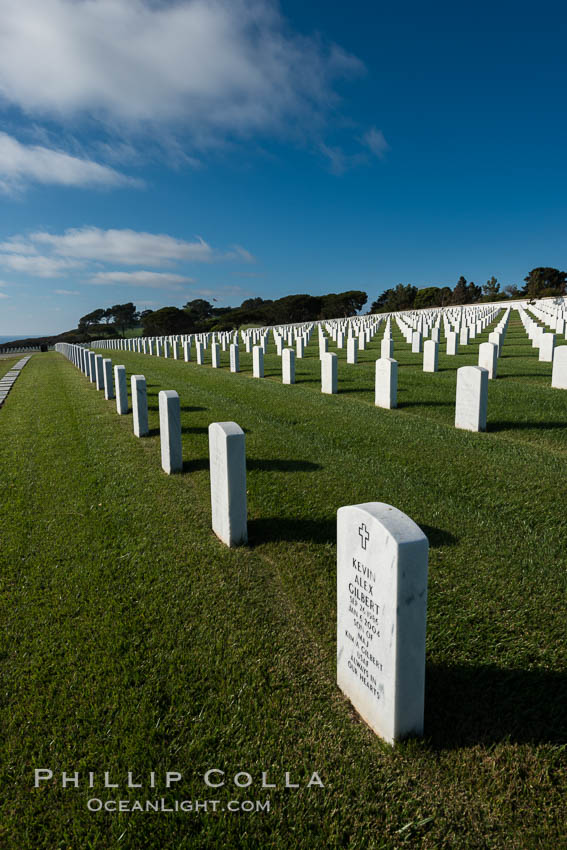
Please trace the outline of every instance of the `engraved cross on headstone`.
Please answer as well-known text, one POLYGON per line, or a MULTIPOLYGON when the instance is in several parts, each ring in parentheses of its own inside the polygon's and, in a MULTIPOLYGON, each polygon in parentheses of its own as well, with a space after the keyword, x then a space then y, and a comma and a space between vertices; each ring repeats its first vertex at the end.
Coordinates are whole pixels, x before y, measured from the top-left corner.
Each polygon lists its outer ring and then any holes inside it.
POLYGON ((369 533, 364 523, 362 523, 358 531, 359 537, 360 535, 361 541, 362 549, 366 551, 366 546, 369 539, 369 533))

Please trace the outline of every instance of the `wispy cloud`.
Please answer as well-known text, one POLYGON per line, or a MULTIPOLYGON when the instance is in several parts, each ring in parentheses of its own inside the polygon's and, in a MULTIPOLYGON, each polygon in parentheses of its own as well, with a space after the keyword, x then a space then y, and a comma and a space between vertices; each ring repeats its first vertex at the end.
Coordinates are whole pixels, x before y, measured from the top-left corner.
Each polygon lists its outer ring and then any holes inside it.
POLYGON ((256 259, 250 252, 241 246, 235 245, 224 255, 224 259, 230 260, 235 259, 241 260, 247 263, 255 263, 256 259))
POLYGON ((192 278, 186 277, 181 275, 140 270, 131 272, 118 271, 110 272, 101 272, 96 274, 91 277, 89 283, 96 285, 123 285, 148 288, 178 290, 182 289, 184 284, 195 282, 192 278))
POLYGON ((341 101, 336 89, 337 81, 363 73, 364 63, 337 45, 325 43, 321 37, 309 37, 293 32, 280 12, 276 0, 92 0, 25 0, 3 0, 0 39, 0 90, 5 101, 18 106, 27 114, 60 122, 95 117, 123 133, 148 129, 183 132, 185 154, 224 144, 230 138, 243 138, 256 134, 313 136, 341 101))
POLYGON ((54 289, 54 294, 64 296, 79 296, 80 292, 75 290, 57 289, 55 291, 54 289))
POLYGON ((56 254, 69 257, 130 265, 149 265, 156 266, 167 265, 174 261, 209 262, 213 259, 213 249, 200 237, 196 237, 195 241, 188 241, 175 238, 165 234, 154 234, 126 229, 111 229, 105 230, 95 227, 84 227, 75 229, 70 229, 59 235, 40 231, 30 234, 29 239, 34 243, 49 246, 56 254))
POLYGON ((9 295, 3 292, 0 292, 0 298, 9 298, 9 295))
MULTIPOLYGON (((186 273, 186 265, 234 262, 239 264, 256 262, 254 256, 240 245, 234 245, 228 250, 214 250, 200 235, 186 241, 166 234, 156 234, 128 229, 103 229, 95 227, 81 227, 67 230, 60 234, 38 231, 27 234, 16 234, 0 242, 0 267, 32 277, 45 278, 62 278, 74 272, 72 284, 78 284, 77 273, 82 281, 99 286, 110 285, 144 288, 180 290, 196 280, 186 273), (181 274, 177 270, 159 271, 162 267, 181 266, 181 274), (132 268, 120 270, 117 265, 132 268)), ((62 280, 63 287, 55 290, 56 294, 67 295, 78 294, 62 280)))
POLYGON ((362 136, 362 142, 374 155, 380 159, 383 159, 390 147, 387 142, 382 131, 372 127, 362 136))
POLYGON ((72 269, 79 267, 81 263, 69 259, 38 255, 25 255, 4 253, 6 254, 0 254, 0 266, 22 273, 42 278, 47 278, 56 277, 72 269))
POLYGON ((372 127, 355 141, 362 148, 349 153, 340 145, 333 146, 325 143, 320 143, 319 148, 321 152, 328 161, 331 173, 339 176, 357 167, 367 164, 370 160, 369 152, 374 156, 382 160, 390 149, 382 131, 372 127))
POLYGON ((7 192, 19 191, 27 182, 74 187, 95 187, 104 188, 126 186, 142 186, 142 182, 124 175, 112 168, 87 159, 82 159, 64 152, 37 145, 33 146, 26 146, 4 132, 0 132, 0 190, 7 192))

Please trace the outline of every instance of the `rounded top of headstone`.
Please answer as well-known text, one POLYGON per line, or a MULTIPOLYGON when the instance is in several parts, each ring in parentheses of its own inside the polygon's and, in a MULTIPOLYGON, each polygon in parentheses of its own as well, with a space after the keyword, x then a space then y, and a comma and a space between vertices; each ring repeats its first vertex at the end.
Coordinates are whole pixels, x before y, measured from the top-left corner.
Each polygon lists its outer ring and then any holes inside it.
POLYGON ((372 502, 342 507, 338 509, 338 516, 346 512, 356 511, 373 518, 399 543, 407 543, 424 541, 428 544, 427 537, 419 526, 408 516, 400 510, 385 503, 372 502))
POLYGON ((241 435, 245 434, 240 426, 236 423, 232 421, 227 422, 214 422, 209 425, 209 433, 215 429, 220 429, 226 436, 241 435))

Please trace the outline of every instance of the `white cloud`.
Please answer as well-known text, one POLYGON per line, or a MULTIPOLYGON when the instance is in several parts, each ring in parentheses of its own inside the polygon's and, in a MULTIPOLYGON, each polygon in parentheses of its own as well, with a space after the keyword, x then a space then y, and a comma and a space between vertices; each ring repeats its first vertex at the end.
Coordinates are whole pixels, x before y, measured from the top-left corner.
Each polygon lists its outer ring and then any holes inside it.
POLYGON ((306 133, 340 101, 334 89, 337 80, 363 72, 363 63, 337 46, 294 33, 285 22, 274 0, 55 0, 2 0, 2 26, 0 34, 0 92, 6 102, 20 107, 25 112, 61 121, 82 116, 101 118, 107 126, 136 128, 172 126, 184 128, 196 149, 218 144, 228 135, 248 136, 254 133, 306 133))
POLYGON ((56 289, 55 291, 54 289, 54 294, 65 296, 76 296, 80 295, 80 291, 61 289, 56 289))
POLYGON ((182 275, 154 272, 143 270, 132 272, 100 272, 91 277, 90 282, 95 285, 122 285, 153 288, 179 290, 183 288, 182 284, 193 283, 193 279, 182 275))
POLYGON ((49 246, 53 251, 60 256, 132 265, 146 265, 159 266, 182 260, 189 261, 207 262, 213 260, 213 250, 201 237, 196 237, 196 241, 190 242, 162 234, 154 234, 127 229, 119 230, 113 229, 105 230, 95 227, 84 227, 65 231, 63 235, 53 235, 46 232, 38 232, 30 234, 29 239, 34 242, 49 246))
POLYGON ((384 136, 382 131, 373 127, 365 133, 362 139, 362 143, 376 156, 381 159, 383 159, 386 153, 390 148, 384 136))
POLYGON ((9 192, 19 188, 27 181, 77 187, 99 187, 140 186, 141 182, 128 177, 109 167, 90 160, 78 158, 61 151, 51 149, 41 146, 26 146, 4 132, 0 132, 0 189, 9 192))
POLYGON ((0 293, 0 298, 9 298, 9 295, 5 293, 1 292, 0 293))
POLYGON ((0 265, 15 271, 34 276, 45 278, 56 277, 65 272, 80 265, 77 261, 61 258, 50 257, 38 255, 34 256, 22 255, 13 253, 7 254, 0 254, 0 265))
POLYGON ((16 236, 14 237, 10 237, 4 242, 0 243, 0 251, 21 254, 37 254, 37 248, 28 241, 24 238, 26 237, 16 236))

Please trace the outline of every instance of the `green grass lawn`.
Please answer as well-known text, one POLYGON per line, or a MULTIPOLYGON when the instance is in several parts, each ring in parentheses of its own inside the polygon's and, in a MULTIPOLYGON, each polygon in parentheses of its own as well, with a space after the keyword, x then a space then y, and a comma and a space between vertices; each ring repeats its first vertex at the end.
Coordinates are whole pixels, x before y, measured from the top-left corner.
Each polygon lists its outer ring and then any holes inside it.
POLYGON ((222 354, 222 369, 122 352, 104 353, 148 380, 151 436, 135 439, 130 415, 122 417, 72 364, 56 353, 33 355, 0 412, 2 503, 1 507, 3 759, 0 845, 10 848, 444 848, 565 848, 565 803, 567 788, 566 568, 567 393, 551 389, 551 364, 541 364, 514 312, 495 381, 489 382, 488 433, 473 434, 453 428, 456 367, 477 363, 478 344, 489 330, 455 357, 440 355, 440 373, 422 374, 421 361, 395 330, 395 358, 400 362, 397 411, 374 408, 374 367, 382 331, 354 367, 346 364, 346 349, 340 353, 338 395, 322 396, 316 334, 296 367, 297 385, 284 387, 273 342, 265 359, 266 379, 252 379, 251 355, 241 353, 241 374, 228 373, 228 352, 222 354), (420 525, 430 540, 425 737, 388 748, 368 729, 336 687, 336 511, 340 506, 382 500, 402 510, 420 525), (246 431, 250 546, 228 550, 211 533, 207 425, 231 419, 246 431), (270 800, 269 812, 90 813, 88 799, 163 799, 171 807, 174 800, 270 800), (181 402, 184 473, 167 477, 160 468, 157 395, 161 389, 177 389, 181 402), (227 787, 207 790, 201 777, 211 767, 226 771, 227 787), (156 789, 126 790, 127 771, 146 780, 156 770, 156 789), (61 771, 81 773, 83 787, 61 789, 61 771), (253 774, 252 787, 237 789, 229 779, 242 770, 253 774), (167 792, 162 783, 165 770, 182 772, 184 780, 167 792), (51 768, 55 779, 33 788, 34 768, 51 768), (313 770, 326 787, 304 787, 313 770), (101 788, 104 770, 121 789, 101 788), (262 770, 279 788, 261 789, 262 770), (88 771, 98 772, 94 790, 86 787, 88 771), (284 789, 285 771, 301 788, 284 789))

